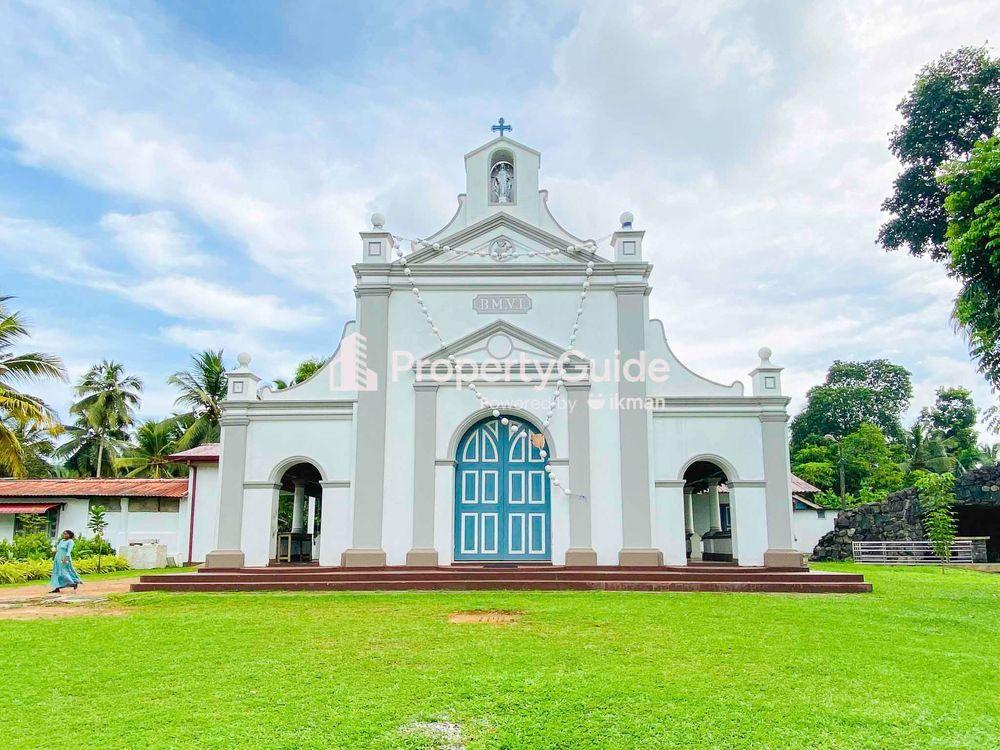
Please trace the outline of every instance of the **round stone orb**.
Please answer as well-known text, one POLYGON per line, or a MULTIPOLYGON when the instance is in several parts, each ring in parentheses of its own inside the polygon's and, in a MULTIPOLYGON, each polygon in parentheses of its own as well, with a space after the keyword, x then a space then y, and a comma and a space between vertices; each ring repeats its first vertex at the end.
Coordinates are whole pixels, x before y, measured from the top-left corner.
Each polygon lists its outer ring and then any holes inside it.
POLYGON ((242 352, 237 355, 237 360, 240 366, 244 368, 248 367, 251 360, 251 355, 246 352, 242 352))
POLYGON ((626 211, 621 214, 620 219, 620 223, 623 228, 630 227, 634 221, 634 216, 632 212, 626 211))
POLYGON ((371 224, 374 229, 382 229, 385 224, 385 218, 383 214, 377 212, 371 215, 371 224))
POLYGON ((759 349, 758 354, 761 360, 769 360, 773 353, 770 348, 765 346, 759 349))

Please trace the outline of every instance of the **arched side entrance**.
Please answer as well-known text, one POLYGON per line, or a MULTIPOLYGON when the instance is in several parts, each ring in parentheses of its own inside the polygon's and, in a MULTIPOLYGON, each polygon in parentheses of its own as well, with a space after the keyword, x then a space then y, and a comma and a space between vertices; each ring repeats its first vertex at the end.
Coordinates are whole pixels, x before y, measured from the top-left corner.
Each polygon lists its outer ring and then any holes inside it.
POLYGON ((318 558, 321 534, 322 492, 322 474, 312 463, 301 461, 284 468, 278 481, 277 501, 274 505, 275 517, 272 521, 271 558, 279 562, 307 563, 318 558))
POLYGON ((457 444, 454 501, 455 561, 547 561, 551 559, 550 483, 542 453, 545 449, 544 436, 534 425, 518 417, 489 417, 473 425, 457 444))
POLYGON ((735 500, 732 489, 727 483, 732 478, 723 466, 725 462, 716 457, 700 456, 690 462, 683 471, 685 502, 685 520, 689 560, 731 562, 738 556, 733 509, 735 500))

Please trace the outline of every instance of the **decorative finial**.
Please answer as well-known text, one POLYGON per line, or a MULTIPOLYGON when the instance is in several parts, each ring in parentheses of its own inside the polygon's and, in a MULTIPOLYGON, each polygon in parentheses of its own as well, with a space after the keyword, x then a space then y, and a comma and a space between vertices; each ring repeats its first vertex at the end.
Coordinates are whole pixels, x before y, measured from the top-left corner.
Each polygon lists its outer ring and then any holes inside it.
POLYGON ((237 360, 239 364, 242 369, 247 369, 251 360, 251 355, 246 352, 242 352, 237 355, 237 360))
POLYGON ((498 124, 490 126, 493 132, 499 132, 501 138, 503 137, 505 131, 511 131, 513 127, 505 123, 505 119, 503 117, 499 117, 498 124))
POLYGON ((629 211, 625 211, 627 212, 622 213, 620 217, 621 228, 624 230, 631 230, 634 220, 634 215, 629 211))
POLYGON ((773 353, 770 348, 765 346, 760 348, 758 352, 758 356, 760 357, 761 361, 760 366, 771 366, 770 358, 773 353))
POLYGON ((385 223, 385 218, 383 214, 377 212, 373 214, 370 219, 373 229, 379 230, 383 228, 385 223))

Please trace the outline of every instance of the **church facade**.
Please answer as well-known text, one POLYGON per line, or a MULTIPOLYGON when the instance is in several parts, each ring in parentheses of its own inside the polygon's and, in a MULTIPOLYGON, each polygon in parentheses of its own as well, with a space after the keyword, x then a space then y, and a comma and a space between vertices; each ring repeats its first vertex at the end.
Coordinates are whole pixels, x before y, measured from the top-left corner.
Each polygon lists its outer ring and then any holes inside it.
POLYGON ((749 383, 718 384, 689 370, 670 352, 662 324, 648 315, 652 266, 644 258, 644 234, 626 211, 616 232, 596 242, 576 237, 555 221, 539 183, 540 153, 502 134, 465 156, 466 189, 450 222, 421 241, 395 237, 378 213, 362 236, 355 271, 357 311, 326 367, 307 381, 279 391, 261 386, 247 354, 229 375, 218 468, 198 474, 199 507, 192 510, 191 545, 210 568, 261 566, 295 551, 326 566, 430 566, 469 562, 641 566, 684 565, 690 560, 733 560, 744 566, 802 566, 802 555, 794 549, 786 424, 788 398, 781 393, 781 370, 763 347, 749 383), (280 510, 292 499, 290 521, 280 510))

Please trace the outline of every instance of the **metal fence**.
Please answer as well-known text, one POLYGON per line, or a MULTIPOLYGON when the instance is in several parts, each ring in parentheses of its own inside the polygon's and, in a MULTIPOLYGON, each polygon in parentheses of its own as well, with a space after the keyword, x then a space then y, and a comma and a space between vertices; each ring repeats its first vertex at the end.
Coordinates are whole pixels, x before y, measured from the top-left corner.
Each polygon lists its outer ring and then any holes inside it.
MULTIPOLYGON (((923 564, 940 564, 944 561, 935 553, 930 542, 926 541, 855 541, 853 545, 853 557, 857 563, 918 565, 923 564)), ((957 564, 973 562, 973 542, 969 540, 956 540, 951 547, 951 555, 948 562, 957 564)))

